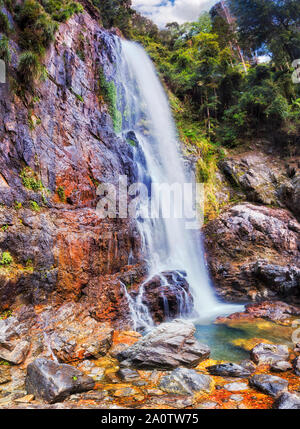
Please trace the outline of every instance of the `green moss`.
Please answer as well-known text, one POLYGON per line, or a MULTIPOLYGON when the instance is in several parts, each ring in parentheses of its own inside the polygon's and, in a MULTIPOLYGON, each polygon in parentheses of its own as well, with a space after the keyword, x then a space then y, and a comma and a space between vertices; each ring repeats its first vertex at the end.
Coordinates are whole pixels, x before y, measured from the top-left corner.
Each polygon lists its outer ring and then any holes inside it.
POLYGON ((6 251, 8 252, 3 252, 2 255, 2 259, 0 260, 0 264, 6 266, 10 265, 13 261, 13 259, 10 253, 10 252, 6 251))
POLYGON ((7 231, 8 227, 8 225, 6 224, 2 226, 1 229, 3 232, 7 231))
POLYGON ((7 64, 9 64, 11 60, 11 54, 9 46, 9 41, 7 37, 6 36, 2 36, 2 37, 0 40, 0 59, 1 59, 7 64))
POLYGON ((20 210, 22 207, 22 203, 17 201, 15 201, 14 206, 15 210, 20 210))
MULTIPOLYGON (((0 315, 0 320, 3 320, 8 318, 12 316, 12 310, 7 310, 3 311, 0 315)), ((0 365, 3 365, 3 363, 2 363, 3 361, 0 361, 0 365)), ((5 363, 4 364, 4 365, 9 364, 7 363, 9 362, 5 363)))
POLYGON ((5 13, 3 13, 0 9, 0 32, 4 33, 8 35, 10 32, 10 26, 9 21, 5 13))
POLYGON ((61 186, 59 186, 56 191, 58 195, 61 202, 65 202, 66 200, 65 191, 63 187, 61 186))
POLYGON ((29 201, 30 205, 30 208, 34 211, 38 212, 40 211, 40 207, 36 202, 36 201, 31 200, 29 201))
POLYGON ((107 81, 102 69, 99 69, 99 73, 100 93, 102 96, 105 103, 107 104, 109 112, 113 122, 114 131, 117 133, 121 133, 123 121, 122 114, 117 107, 117 89, 113 81, 107 81))
POLYGON ((25 188, 35 191, 40 191, 44 190, 44 187, 41 181, 37 176, 35 172, 29 167, 24 167, 26 168, 23 168, 20 174, 21 179, 23 184, 25 188))

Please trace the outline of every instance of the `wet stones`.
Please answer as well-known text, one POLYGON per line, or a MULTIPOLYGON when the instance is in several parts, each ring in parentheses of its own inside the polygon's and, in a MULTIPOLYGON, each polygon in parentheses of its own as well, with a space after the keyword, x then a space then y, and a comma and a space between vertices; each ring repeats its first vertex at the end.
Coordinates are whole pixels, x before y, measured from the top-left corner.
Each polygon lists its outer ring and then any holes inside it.
POLYGON ((230 392, 236 392, 243 391, 248 389, 248 385, 247 383, 239 382, 232 382, 234 383, 229 383, 224 385, 224 389, 225 389, 230 392))
POLYGON ((177 317, 189 314, 193 308, 193 300, 186 277, 185 272, 175 271, 167 271, 153 277, 143 285, 144 290, 143 297, 143 302, 148 308, 153 320, 157 323, 161 323, 169 319, 173 319, 177 317))
POLYGON ((265 374, 256 374, 250 378, 249 382, 251 386, 268 395, 276 397, 288 390, 288 381, 276 376, 273 376, 265 374))
POLYGON ((218 376, 231 377, 237 377, 239 378, 244 377, 248 377, 251 375, 251 371, 248 369, 240 365, 233 363, 224 363, 226 364, 221 364, 210 366, 206 368, 209 372, 210 374, 218 376))
POLYGON ((162 390, 168 393, 181 394, 181 395, 188 394, 190 395, 196 392, 204 392, 209 393, 212 388, 213 382, 212 378, 204 374, 200 374, 194 370, 189 369, 185 368, 177 368, 168 375, 164 376, 161 380, 159 387, 162 390))
POLYGON ((117 354, 117 358, 121 363, 121 367, 130 367, 144 369, 174 369, 181 365, 188 367, 195 367, 202 361, 208 358, 210 351, 209 347, 198 342, 194 337, 195 329, 194 325, 190 322, 182 320, 175 320, 171 322, 162 324, 148 334, 135 344, 117 354))
POLYGON ((87 391, 93 389, 95 382, 91 377, 85 375, 77 369, 69 365, 63 364, 58 364, 53 361, 48 360, 44 358, 39 358, 27 366, 26 385, 26 389, 27 393, 32 395, 49 403, 53 403, 62 401, 70 395, 76 393, 87 391))
POLYGON ((281 395, 277 399, 274 404, 274 408, 277 409, 300 409, 300 395, 295 393, 287 392, 286 392, 281 395))
POLYGON ((296 375, 300 376, 300 357, 298 357, 294 359, 293 363, 293 367, 296 374, 296 375))
POLYGON ((251 350, 251 359, 257 364, 269 364, 271 365, 279 362, 288 360, 289 356, 289 351, 287 345, 276 345, 272 344, 260 343, 251 350))
POLYGON ((279 372, 284 372, 288 371, 292 369, 292 365, 289 362, 285 361, 281 361, 274 363, 271 368, 271 371, 281 373, 279 372))

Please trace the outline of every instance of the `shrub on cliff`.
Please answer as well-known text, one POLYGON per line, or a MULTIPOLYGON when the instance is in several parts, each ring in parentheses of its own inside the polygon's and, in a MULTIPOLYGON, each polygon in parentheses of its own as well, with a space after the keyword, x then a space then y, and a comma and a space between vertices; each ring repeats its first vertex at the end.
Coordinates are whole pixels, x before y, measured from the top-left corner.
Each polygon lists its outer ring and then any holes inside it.
POLYGON ((64 22, 66 21, 75 14, 83 12, 84 10, 83 6, 77 2, 65 0, 42 0, 42 3, 46 12, 49 13, 54 20, 60 22, 64 22))
POLYGON ((26 0, 23 5, 18 7, 17 12, 16 19, 22 31, 20 35, 19 42, 20 46, 24 49, 33 51, 41 55, 54 39, 54 35, 58 27, 58 24, 52 20, 50 16, 46 14, 42 6, 34 0, 26 0))
POLYGON ((27 52, 22 53, 19 60, 18 69, 17 69, 20 81, 24 84, 30 89, 33 89, 35 79, 39 76, 40 69, 40 65, 38 57, 36 54, 30 51, 25 51, 27 52))
POLYGON ((11 252, 3 252, 2 255, 2 259, 1 257, 0 264, 2 265, 6 265, 6 266, 11 264, 13 261, 13 259, 10 253, 11 252))
POLYGON ((10 30, 10 26, 9 21, 6 15, 6 14, 1 11, 0 12, 0 32, 7 34, 9 34, 10 30))
POLYGON ((0 40, 0 59, 4 60, 7 65, 9 63, 11 59, 11 55, 9 47, 9 41, 7 37, 6 36, 2 36, 2 37, 0 40))

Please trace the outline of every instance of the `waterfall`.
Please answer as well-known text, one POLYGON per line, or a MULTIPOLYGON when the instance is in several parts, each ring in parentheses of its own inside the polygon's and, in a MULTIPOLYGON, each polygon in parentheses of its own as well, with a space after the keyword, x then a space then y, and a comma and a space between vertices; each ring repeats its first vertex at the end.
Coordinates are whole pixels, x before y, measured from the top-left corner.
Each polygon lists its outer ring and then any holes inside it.
MULTIPOLYGON (((118 93, 118 109, 123 116, 122 133, 132 143, 136 161, 138 168, 139 182, 146 184, 149 190, 152 183, 177 184, 182 185, 190 181, 186 177, 183 158, 180 152, 180 145, 175 124, 171 112, 167 97, 152 62, 142 47, 136 43, 117 39, 116 85, 118 93)), ((147 258, 149 278, 165 271, 182 271, 187 274, 187 278, 194 300, 194 311, 190 317, 202 319, 232 312, 233 306, 229 306, 219 303, 214 294, 207 271, 201 239, 200 231, 190 230, 185 227, 187 219, 174 216, 166 219, 161 216, 157 218, 151 218, 146 215, 149 205, 149 200, 145 199, 138 208, 137 222, 143 242, 143 251, 147 258)), ((149 325, 149 313, 142 302, 143 284, 134 304, 131 297, 127 296, 131 309, 135 306, 135 325, 149 325)), ((158 197, 152 189, 152 200, 158 197)))

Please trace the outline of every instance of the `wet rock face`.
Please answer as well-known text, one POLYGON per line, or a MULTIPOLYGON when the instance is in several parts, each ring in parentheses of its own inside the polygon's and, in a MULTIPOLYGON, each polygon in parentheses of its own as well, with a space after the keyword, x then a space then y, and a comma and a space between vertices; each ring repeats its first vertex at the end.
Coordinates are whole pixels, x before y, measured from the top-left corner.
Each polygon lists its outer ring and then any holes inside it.
POLYGON ((254 153, 245 155, 242 159, 237 159, 229 158, 221 162, 219 166, 221 170, 232 185, 241 189, 249 201, 251 201, 268 205, 278 203, 278 197, 277 190, 278 188, 278 183, 288 181, 287 178, 282 177, 282 173, 278 168, 274 167, 274 163, 271 164, 273 168, 269 168, 270 162, 265 154, 252 154, 254 153))
POLYGON ((43 400, 49 403, 53 403, 62 401, 70 395, 76 393, 92 390, 95 383, 93 379, 85 375, 77 369, 69 365, 63 364, 57 364, 54 362, 43 358, 39 358, 27 366, 26 387, 27 393, 43 400))
POLYGON ((143 302, 148 308, 153 320, 158 323, 161 323, 169 319, 173 319, 177 317, 184 316, 191 313, 193 306, 193 298, 190 291, 188 282, 186 281, 185 274, 177 271, 168 271, 155 276, 145 283, 144 286, 143 302))
POLYGON ((20 323, 18 319, 14 317, 10 317, 4 320, 0 320, 0 359, 3 359, 13 364, 18 364, 22 363, 25 359, 29 351, 30 343, 27 338, 28 328, 25 324, 20 323))
POLYGON ((276 301, 272 302, 264 301, 266 302, 259 303, 249 304, 245 306, 245 311, 240 313, 235 313, 229 316, 224 318, 220 316, 217 320, 220 324, 227 320, 241 320, 246 319, 250 320, 252 319, 261 318, 275 322, 291 322, 292 318, 296 316, 300 316, 300 308, 286 303, 281 301, 276 301))
POLYGON ((60 362, 68 363, 74 361, 83 360, 89 358, 97 358, 106 354, 111 345, 112 339, 113 329, 106 324, 97 322, 95 319, 91 318, 87 309, 83 306, 73 303, 69 303, 62 306, 53 316, 49 315, 51 320, 46 330, 50 347, 53 352, 60 362))
POLYGON ((131 367, 143 369, 174 369, 181 365, 187 367, 195 367, 200 362, 208 358, 210 351, 208 346, 198 343, 194 336, 195 330, 194 324, 181 320, 175 320, 172 322, 162 324, 153 330, 139 341, 132 346, 117 354, 116 356, 122 367, 131 367))
POLYGON ((209 266, 219 294, 227 299, 250 299, 254 300, 271 299, 278 297, 292 297, 297 300, 300 295, 299 247, 300 235, 300 224, 286 210, 263 207, 245 203, 233 207, 224 213, 217 219, 212 221, 204 228, 206 249, 208 254, 209 266))
POLYGON ((4 268, 0 268, 0 311, 13 305, 18 294, 27 303, 39 304, 51 298, 60 301, 68 299, 77 300, 83 295, 91 295, 90 300, 95 304, 94 285, 100 291, 97 300, 108 309, 114 300, 113 309, 103 316, 105 320, 121 318, 118 308, 128 310, 126 302, 120 294, 120 285, 111 283, 106 277, 127 271, 129 258, 137 265, 140 260, 140 238, 134 221, 117 219, 102 219, 95 209, 99 198, 96 194, 98 183, 118 184, 119 175, 127 175, 129 183, 136 181, 136 171, 132 148, 124 139, 116 136, 111 119, 101 96, 99 70, 104 69, 105 74, 110 77, 115 73, 114 41, 111 34, 103 30, 87 12, 73 17, 66 23, 60 25, 55 42, 47 52, 44 60, 49 77, 37 86, 35 100, 28 95, 25 105, 17 96, 9 95, 8 90, 3 84, 0 89, 0 137, 2 149, 0 153, 0 204, 0 227, 5 226, 0 235, 0 250, 10 252, 14 261, 10 276, 4 268), (44 187, 27 188, 20 175, 26 166, 25 173, 31 175, 36 182, 40 180, 44 187), (84 31, 85 62, 76 54, 84 31), (36 201, 41 211, 33 211, 30 201, 36 201), (24 106, 32 102, 32 106, 29 110, 24 106))

